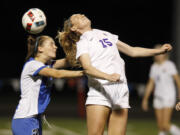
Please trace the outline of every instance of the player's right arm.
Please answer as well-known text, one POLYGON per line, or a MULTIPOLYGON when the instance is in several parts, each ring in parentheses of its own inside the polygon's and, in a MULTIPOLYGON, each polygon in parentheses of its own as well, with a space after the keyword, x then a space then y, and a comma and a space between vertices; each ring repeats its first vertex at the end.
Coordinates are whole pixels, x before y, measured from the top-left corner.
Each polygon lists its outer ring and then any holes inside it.
POLYGON ((79 60, 83 68, 85 73, 91 76, 96 78, 108 80, 112 82, 114 82, 119 81, 120 77, 120 75, 115 73, 113 74, 109 74, 102 72, 91 65, 91 63, 90 58, 88 53, 86 53, 82 54, 79 58, 79 60))
POLYGON ((44 68, 40 70, 38 74, 42 76, 50 77, 55 78, 66 78, 79 77, 83 76, 83 71, 77 71, 63 70, 59 70, 51 68, 44 68))
POLYGON ((146 86, 145 92, 142 103, 142 108, 144 111, 148 111, 148 100, 153 90, 154 86, 154 80, 151 78, 150 78, 147 83, 146 86))

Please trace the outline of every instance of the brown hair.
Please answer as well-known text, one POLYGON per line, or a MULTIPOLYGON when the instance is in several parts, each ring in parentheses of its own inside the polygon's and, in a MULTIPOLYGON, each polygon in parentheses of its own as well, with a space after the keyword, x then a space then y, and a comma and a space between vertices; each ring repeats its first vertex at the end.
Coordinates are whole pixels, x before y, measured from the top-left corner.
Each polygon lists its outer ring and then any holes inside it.
POLYGON ((34 57, 32 58, 36 57, 36 56, 38 52, 38 46, 42 46, 44 41, 48 38, 51 38, 48 36, 44 36, 46 35, 40 36, 36 38, 31 35, 27 38, 27 48, 28 46, 27 50, 27 54, 25 60, 25 61, 29 60, 30 57, 34 57))
POLYGON ((64 22, 64 26, 62 32, 58 32, 57 39, 58 37, 59 42, 63 49, 66 55, 66 58, 68 62, 71 65, 69 66, 76 67, 80 67, 80 65, 76 59, 75 56, 76 58, 76 42, 78 42, 80 38, 80 35, 72 31, 71 30, 72 25, 70 19, 68 19, 64 22))

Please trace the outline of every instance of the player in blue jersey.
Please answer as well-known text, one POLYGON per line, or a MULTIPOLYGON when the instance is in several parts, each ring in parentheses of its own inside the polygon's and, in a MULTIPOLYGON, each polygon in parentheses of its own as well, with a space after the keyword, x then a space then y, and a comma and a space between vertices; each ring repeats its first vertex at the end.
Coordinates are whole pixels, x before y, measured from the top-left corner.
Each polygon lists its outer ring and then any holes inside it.
POLYGON ((21 98, 19 102, 18 106, 15 112, 12 122, 12 129, 13 135, 42 135, 41 119, 41 115, 43 114, 47 107, 50 101, 50 97, 51 89, 53 78, 62 78, 75 77, 79 77, 83 75, 82 71, 57 70, 57 69, 67 67, 68 65, 66 59, 62 59, 54 61, 52 61, 56 56, 56 52, 57 48, 54 41, 51 37, 47 36, 41 36, 35 39, 31 37, 28 38, 28 51, 25 64, 24 65, 21 75, 20 81, 21 91, 21 98))

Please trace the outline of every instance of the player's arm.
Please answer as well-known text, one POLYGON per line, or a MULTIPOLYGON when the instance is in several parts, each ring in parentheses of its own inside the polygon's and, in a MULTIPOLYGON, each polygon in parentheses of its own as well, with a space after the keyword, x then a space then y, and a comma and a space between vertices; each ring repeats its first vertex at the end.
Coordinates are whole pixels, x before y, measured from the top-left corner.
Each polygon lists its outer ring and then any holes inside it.
POLYGON ((133 47, 123 42, 118 40, 117 44, 116 44, 118 48, 119 51, 131 57, 145 57, 152 56, 165 53, 170 51, 172 50, 172 46, 169 44, 165 44, 160 48, 155 49, 151 49, 139 47, 133 47))
POLYGON ((53 63, 53 68, 57 69, 61 68, 65 68, 69 67, 69 65, 66 59, 67 58, 63 58, 63 59, 56 60, 54 64, 53 63))
POLYGON ((79 58, 79 60, 84 70, 84 73, 93 77, 97 78, 111 81, 116 82, 114 81, 119 81, 120 75, 118 74, 112 74, 112 75, 102 72, 91 65, 91 63, 90 58, 88 53, 84 53, 86 54, 82 54, 79 58))
POLYGON ((178 99, 180 102, 180 78, 179 74, 175 74, 174 76, 173 74, 173 77, 176 83, 178 90, 178 99))
POLYGON ((153 90, 154 86, 154 80, 151 78, 150 78, 147 83, 146 86, 145 92, 142 103, 142 109, 145 111, 149 110, 148 109, 148 100, 153 90))
POLYGON ((63 70, 59 70, 51 68, 44 68, 39 71, 39 75, 46 76, 46 77, 61 78, 66 78, 79 77, 83 76, 83 71, 77 71, 63 70))

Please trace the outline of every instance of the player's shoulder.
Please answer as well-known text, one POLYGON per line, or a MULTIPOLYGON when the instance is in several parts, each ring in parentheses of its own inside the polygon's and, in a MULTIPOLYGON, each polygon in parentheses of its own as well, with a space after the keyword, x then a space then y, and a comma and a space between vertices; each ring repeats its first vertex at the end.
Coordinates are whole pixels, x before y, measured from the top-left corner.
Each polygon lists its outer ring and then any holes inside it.
POLYGON ((166 63, 169 64, 176 64, 174 62, 170 60, 166 60, 166 63))
POLYGON ((32 68, 38 66, 43 66, 46 65, 41 62, 36 60, 33 59, 35 58, 31 58, 24 64, 24 68, 29 69, 27 68, 32 68))
POLYGON ((157 63, 155 61, 151 66, 151 68, 156 68, 157 67, 157 63))
POLYGON ((93 29, 94 32, 103 34, 107 35, 112 34, 110 32, 103 30, 97 29, 93 29))
POLYGON ((168 66, 175 66, 175 63, 174 62, 170 60, 166 60, 165 65, 168 66))

